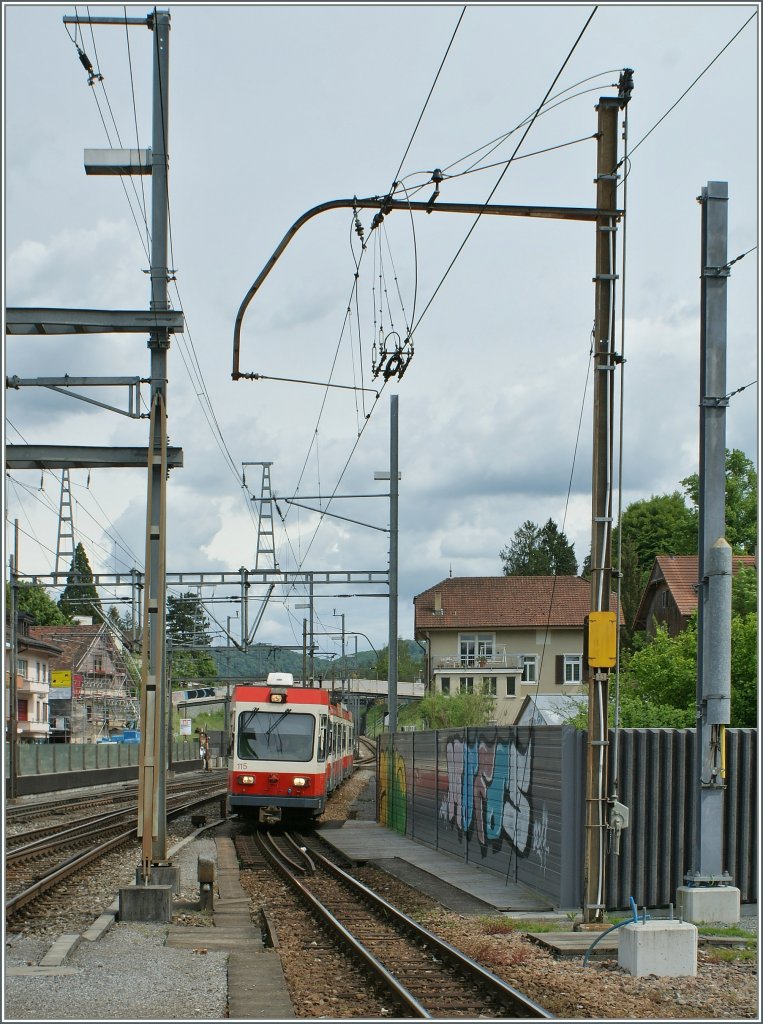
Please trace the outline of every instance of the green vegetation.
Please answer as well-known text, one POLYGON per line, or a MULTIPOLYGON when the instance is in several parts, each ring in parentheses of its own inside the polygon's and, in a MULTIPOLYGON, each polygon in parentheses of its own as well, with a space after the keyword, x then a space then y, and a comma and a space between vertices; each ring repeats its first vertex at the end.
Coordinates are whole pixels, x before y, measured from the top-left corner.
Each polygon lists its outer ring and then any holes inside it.
MULTIPOLYGON (((42 626, 68 624, 72 621, 49 596, 43 587, 22 581, 17 588, 18 611, 27 613, 33 616, 36 624, 42 626)), ((11 598, 10 583, 6 581, 6 607, 9 608, 11 598)))
POLYGON ((541 527, 527 519, 515 532, 510 544, 499 552, 499 556, 503 563, 503 574, 507 576, 524 576, 577 575, 578 569, 573 546, 551 518, 541 527))
MULTIPOLYGON (((255 644, 246 653, 233 647, 211 648, 209 654, 216 664, 218 675, 246 679, 265 679, 269 673, 277 671, 290 672, 297 680, 303 675, 303 657, 301 652, 264 644, 255 644)), ((388 647, 379 648, 378 655, 370 650, 345 655, 345 661, 347 678, 386 679, 388 674, 388 647)), ((405 681, 413 681, 421 676, 423 669, 423 651, 416 641, 398 638, 398 679, 405 681)), ((341 659, 331 659, 315 657, 315 676, 322 681, 333 680, 340 681, 342 676, 341 659)))
POLYGON ((98 593, 93 581, 93 573, 86 553, 82 543, 78 543, 76 547, 69 572, 67 576, 67 584, 59 602, 60 609, 68 622, 76 615, 92 617, 94 624, 100 624, 103 620, 103 610, 98 593))
POLYGON ((166 627, 169 674, 176 684, 181 679, 212 678, 217 675, 217 668, 209 650, 211 639, 209 632, 209 621, 204 611, 203 604, 200 596, 190 591, 179 596, 169 595, 167 601, 167 614, 166 627))

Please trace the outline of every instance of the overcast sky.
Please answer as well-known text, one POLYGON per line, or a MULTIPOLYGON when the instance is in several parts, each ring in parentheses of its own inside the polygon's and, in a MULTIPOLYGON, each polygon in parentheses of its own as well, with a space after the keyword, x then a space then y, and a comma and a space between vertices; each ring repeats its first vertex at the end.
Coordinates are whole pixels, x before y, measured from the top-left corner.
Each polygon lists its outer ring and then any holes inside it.
MULTIPOLYGON (((298 232, 245 313, 241 343, 241 370, 317 383, 232 380, 234 320, 244 296, 293 222, 311 207, 333 199, 385 195, 396 179, 418 200, 429 199, 433 169, 445 171, 440 200, 492 203, 595 207, 597 97, 615 95, 621 68, 635 70, 628 115, 629 165, 617 191, 628 225, 619 231, 617 347, 624 355, 622 503, 680 490, 680 480, 698 470, 700 191, 711 179, 729 182, 729 259, 748 254, 732 267, 728 288, 728 392, 727 448, 740 448, 757 464, 758 413, 759 47, 758 4, 600 4, 508 170, 504 168, 594 9, 593 5, 465 5, 440 5, 172 5, 168 88, 173 305, 186 315, 186 332, 171 342, 168 377, 169 438, 185 455, 168 482, 167 568, 191 572, 255 566, 261 470, 242 463, 272 461, 272 489, 284 498, 380 493, 388 490, 373 474, 389 468, 390 396, 399 395, 399 635, 413 636, 413 597, 445 577, 501 574, 500 552, 523 522, 554 519, 574 544, 579 565, 590 548, 592 413, 589 350, 594 311, 594 227, 585 223, 482 216, 460 253, 473 216, 392 212, 372 233, 373 210, 359 211, 367 249, 362 252, 349 209, 322 214, 298 232), (415 352, 402 381, 372 376, 373 341, 406 334, 413 323, 415 352)), ((112 145, 150 145, 152 35, 145 27, 83 27, 76 39, 104 78, 92 88, 62 19, 74 6, 4 4, 5 305, 146 310, 149 296, 142 188, 150 211, 150 180, 85 176, 83 150, 112 145)), ((75 532, 97 572, 142 568, 145 556, 145 472, 115 469, 71 472, 75 532)), ((149 425, 39 387, 5 392, 6 442, 146 446, 149 425)), ((279 502, 274 519, 280 569, 386 571, 389 534, 279 502)), ((150 359, 144 335, 5 339, 6 375, 149 376, 150 359)), ((51 572, 54 567, 61 474, 18 470, 5 477, 6 553, 18 518, 21 572, 51 572)), ((348 651, 387 643, 388 612, 385 598, 337 596, 385 589, 343 585, 333 592, 316 586, 316 631, 337 632, 344 612, 348 651)), ((301 644, 304 594, 277 589, 255 640, 301 644)), ((380 498, 334 500, 329 511, 385 529, 389 525, 389 501, 380 498)), ((207 610, 224 626, 238 611, 219 587, 207 610)), ((86 394, 126 409, 125 392, 99 389, 86 394)), ((122 5, 91 5, 77 12, 120 16, 122 5)), ((320 637, 322 651, 338 651, 338 640, 320 637)), ((128 16, 145 16, 151 8, 130 5, 128 16)))

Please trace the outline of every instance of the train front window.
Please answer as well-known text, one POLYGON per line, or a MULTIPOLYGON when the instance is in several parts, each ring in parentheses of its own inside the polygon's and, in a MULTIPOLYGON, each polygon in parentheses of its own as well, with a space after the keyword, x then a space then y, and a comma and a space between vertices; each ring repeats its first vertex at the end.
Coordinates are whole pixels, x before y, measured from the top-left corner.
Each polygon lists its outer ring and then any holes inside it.
POLYGON ((312 715, 282 709, 271 711, 256 709, 251 711, 242 711, 238 718, 238 757, 245 759, 296 761, 310 761, 313 753, 315 720, 312 715))

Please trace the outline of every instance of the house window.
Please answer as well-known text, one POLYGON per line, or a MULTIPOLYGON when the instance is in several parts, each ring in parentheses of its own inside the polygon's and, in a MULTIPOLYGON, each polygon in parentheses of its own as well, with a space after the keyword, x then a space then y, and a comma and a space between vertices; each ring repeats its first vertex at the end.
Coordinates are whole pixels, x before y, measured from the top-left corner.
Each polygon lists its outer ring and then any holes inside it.
POLYGON ((450 677, 443 677, 441 680, 441 693, 445 695, 449 695, 451 691, 450 686, 450 677))
POLYGON ((522 683, 537 683, 537 655, 523 655, 523 668, 521 678, 522 683))
POLYGON ((18 673, 22 678, 26 679, 28 671, 28 663, 26 659, 18 659, 17 664, 18 673))
POLYGON ((93 672, 103 672, 102 656, 100 655, 93 655, 93 672))
POLYGON ((516 676, 512 675, 508 675, 506 681, 506 697, 514 697, 516 694, 516 676))
POLYGON ((461 634, 460 639, 460 661, 462 666, 473 667, 481 658, 492 658, 494 649, 494 634, 461 634))
POLYGON ((38 660, 36 663, 36 675, 35 677, 37 681, 43 680, 43 675, 41 669, 41 664, 38 660))
POLYGON ((86 705, 86 722, 93 722, 93 707, 90 705, 86 705))
POLYGON ((582 655, 564 655, 564 683, 580 683, 582 676, 582 655))
POLYGON ((460 677, 460 682, 459 688, 461 693, 474 693, 474 677, 460 677))
POLYGON ((660 606, 663 610, 667 608, 668 600, 668 594, 667 590, 663 590, 660 595, 660 606))
POLYGON ((482 682, 482 692, 485 694, 493 697, 497 696, 497 677, 494 676, 490 677, 483 677, 482 682))

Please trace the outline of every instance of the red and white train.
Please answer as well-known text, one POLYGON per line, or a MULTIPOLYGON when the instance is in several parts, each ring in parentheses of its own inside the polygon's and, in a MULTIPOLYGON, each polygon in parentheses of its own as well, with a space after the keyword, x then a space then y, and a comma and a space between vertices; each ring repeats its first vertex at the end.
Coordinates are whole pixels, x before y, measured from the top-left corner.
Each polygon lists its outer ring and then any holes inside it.
POLYGON ((232 731, 228 777, 228 810, 267 824, 277 823, 283 820, 316 817, 325 809, 327 797, 353 771, 354 725, 350 711, 333 700, 330 691, 296 685, 290 673, 269 673, 266 683, 249 683, 236 686, 232 695, 230 727, 232 731))

